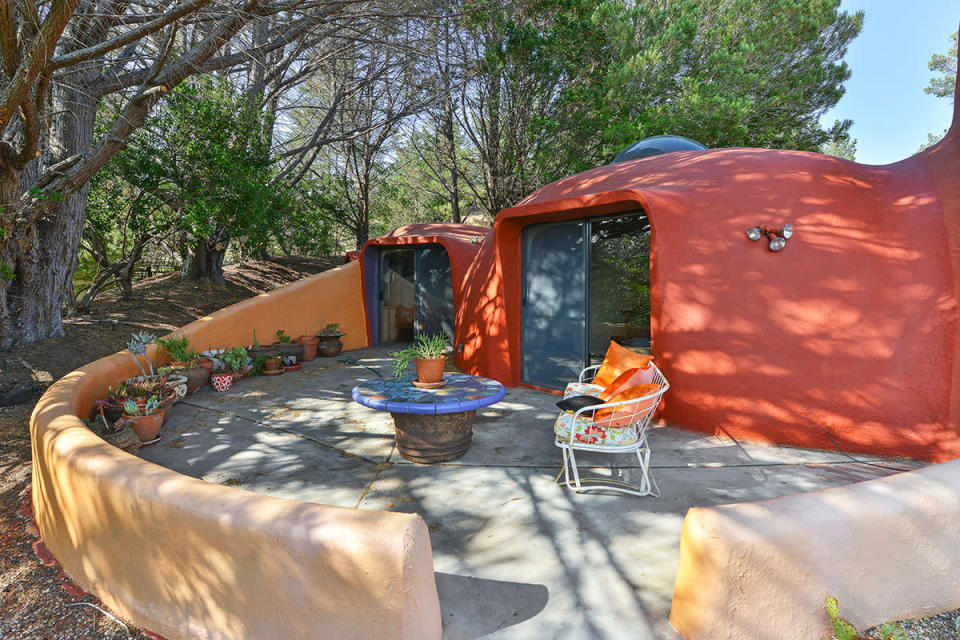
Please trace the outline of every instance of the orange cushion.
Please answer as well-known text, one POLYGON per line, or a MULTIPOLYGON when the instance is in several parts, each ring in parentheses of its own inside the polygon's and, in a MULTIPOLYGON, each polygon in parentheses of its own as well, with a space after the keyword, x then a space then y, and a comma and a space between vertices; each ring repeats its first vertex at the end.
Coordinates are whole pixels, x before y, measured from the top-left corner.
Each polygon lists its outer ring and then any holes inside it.
MULTIPOLYGON (((595 412, 593 422, 606 426, 625 426, 630 424, 651 407, 659 403, 659 398, 655 398, 636 404, 629 404, 618 407, 601 409, 595 412)), ((608 403, 619 402, 639 398, 657 392, 661 387, 656 384, 640 384, 625 387, 610 397, 604 400, 608 403)))
POLYGON ((597 396, 606 401, 615 394, 627 387, 639 384, 649 383, 649 380, 643 379, 645 373, 641 374, 643 370, 639 368, 630 368, 622 373, 601 392, 597 396))
POLYGON ((606 388, 618 378, 622 373, 632 368, 647 369, 654 356, 638 354, 622 346, 611 340, 603 362, 592 383, 606 388))

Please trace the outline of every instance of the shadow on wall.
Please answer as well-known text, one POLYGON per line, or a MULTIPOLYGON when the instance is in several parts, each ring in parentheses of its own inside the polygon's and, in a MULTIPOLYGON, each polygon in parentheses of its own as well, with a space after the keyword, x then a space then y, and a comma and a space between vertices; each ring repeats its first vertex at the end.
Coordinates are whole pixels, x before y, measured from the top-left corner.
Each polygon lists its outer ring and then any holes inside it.
POLYGON ((520 239, 524 225, 606 214, 642 206, 653 224, 651 295, 653 352, 671 383, 664 417, 676 424, 708 433, 724 431, 743 439, 829 449, 836 443, 850 451, 943 460, 960 456, 960 436, 949 420, 956 308, 949 248, 934 183, 916 157, 885 167, 871 167, 817 154, 771 150, 733 149, 676 153, 596 169, 552 184, 498 216, 496 246, 488 239, 471 270, 465 289, 465 308, 458 311, 459 339, 465 342, 464 365, 474 372, 517 383, 520 357, 520 239), (775 254, 746 238, 745 229, 758 225, 781 226, 790 221, 796 231, 783 250, 775 254))

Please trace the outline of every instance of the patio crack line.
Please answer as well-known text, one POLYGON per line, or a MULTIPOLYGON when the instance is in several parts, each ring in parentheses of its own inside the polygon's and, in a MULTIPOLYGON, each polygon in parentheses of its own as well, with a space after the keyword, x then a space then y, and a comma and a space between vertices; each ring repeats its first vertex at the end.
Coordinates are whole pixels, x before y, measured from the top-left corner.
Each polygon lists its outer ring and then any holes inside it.
MULTIPOLYGON (((292 430, 228 411, 213 408, 181 400, 179 404, 202 409, 223 415, 229 416, 255 424, 286 433, 293 436, 312 442, 330 450, 337 452, 347 457, 358 459, 374 465, 379 465, 389 460, 389 455, 385 461, 381 461, 334 446, 312 437, 292 430)), ((390 456, 393 452, 393 449, 391 449, 390 456)))
POLYGON ((395 441, 386 462, 377 464, 375 474, 362 493, 354 508, 358 509, 373 488, 375 483, 383 472, 391 468, 394 464, 389 461, 397 447, 395 441))

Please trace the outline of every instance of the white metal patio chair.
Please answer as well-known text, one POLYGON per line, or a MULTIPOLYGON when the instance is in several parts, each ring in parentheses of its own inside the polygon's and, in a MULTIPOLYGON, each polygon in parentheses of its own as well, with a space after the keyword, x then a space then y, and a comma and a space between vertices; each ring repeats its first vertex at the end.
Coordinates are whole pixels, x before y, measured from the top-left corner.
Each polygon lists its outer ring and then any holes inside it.
MULTIPOLYGON (((562 412, 555 424, 555 445, 563 451, 564 484, 579 493, 592 488, 602 488, 634 495, 659 497, 660 493, 649 468, 650 450, 647 440, 647 430, 652 417, 669 385, 662 372, 651 363, 652 371, 651 384, 656 385, 657 390, 637 398, 585 407, 574 412, 562 412), (610 454, 636 453, 641 474, 639 485, 602 477, 581 477, 576 461, 575 450, 598 452, 610 454)), ((590 383, 600 365, 586 368, 581 372, 578 383, 569 385, 565 397, 573 395, 600 395, 604 388, 590 383)))

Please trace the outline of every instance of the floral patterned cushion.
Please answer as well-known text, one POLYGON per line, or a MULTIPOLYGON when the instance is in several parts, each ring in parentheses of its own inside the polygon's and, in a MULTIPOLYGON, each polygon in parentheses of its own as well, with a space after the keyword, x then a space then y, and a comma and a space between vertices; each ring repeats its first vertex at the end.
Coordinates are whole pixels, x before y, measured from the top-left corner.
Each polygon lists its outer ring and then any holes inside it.
POLYGON ((566 398, 582 395, 588 395, 596 397, 600 397, 604 390, 604 388, 600 386, 587 383, 574 382, 568 384, 564 392, 563 397, 566 398))
MULTIPOLYGON (((606 426, 594 425, 589 415, 581 415, 576 418, 576 431, 573 441, 584 444, 605 445, 623 445, 636 443, 638 439, 637 431, 631 426, 606 426)), ((574 422, 574 413, 565 411, 560 414, 554 425, 555 434, 560 439, 569 441, 572 426, 574 422)), ((582 393, 575 395, 586 395, 582 393)))

